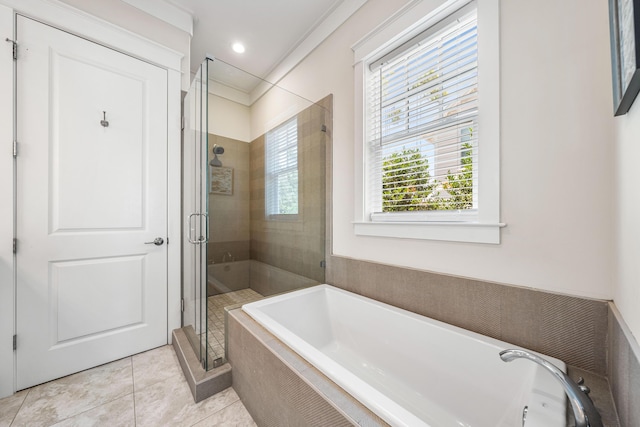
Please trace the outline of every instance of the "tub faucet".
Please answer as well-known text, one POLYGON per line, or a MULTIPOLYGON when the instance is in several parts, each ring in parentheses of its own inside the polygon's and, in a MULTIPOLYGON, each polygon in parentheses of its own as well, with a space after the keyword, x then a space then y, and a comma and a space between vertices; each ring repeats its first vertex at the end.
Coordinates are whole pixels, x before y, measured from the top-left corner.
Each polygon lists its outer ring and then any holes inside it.
POLYGON ((223 263, 227 261, 227 256, 229 260, 231 262, 233 262, 235 260, 230 252, 231 251, 226 251, 223 255, 222 263, 223 261, 223 263))
POLYGON ((553 374, 555 378, 561 382, 570 401, 574 415, 576 427, 604 427, 599 414, 588 395, 589 389, 581 383, 577 384, 568 376, 564 372, 548 361, 527 351, 516 349, 508 349, 499 353, 502 360, 508 362, 518 358, 522 358, 530 360, 540 365, 553 374))

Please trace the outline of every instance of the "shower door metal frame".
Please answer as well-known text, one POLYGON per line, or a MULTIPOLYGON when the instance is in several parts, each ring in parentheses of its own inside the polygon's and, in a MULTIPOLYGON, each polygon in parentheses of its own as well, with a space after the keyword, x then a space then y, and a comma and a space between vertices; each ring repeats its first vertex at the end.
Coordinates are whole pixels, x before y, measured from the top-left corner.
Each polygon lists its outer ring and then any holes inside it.
POLYGON ((183 300, 182 327, 192 326, 193 331, 185 332, 193 349, 204 369, 207 369, 207 307, 206 303, 207 293, 207 245, 209 239, 208 190, 208 98, 208 60, 204 60, 196 74, 185 100, 185 121, 183 155, 183 203, 185 226, 184 247, 183 300), (194 144, 190 148, 187 144, 194 144))

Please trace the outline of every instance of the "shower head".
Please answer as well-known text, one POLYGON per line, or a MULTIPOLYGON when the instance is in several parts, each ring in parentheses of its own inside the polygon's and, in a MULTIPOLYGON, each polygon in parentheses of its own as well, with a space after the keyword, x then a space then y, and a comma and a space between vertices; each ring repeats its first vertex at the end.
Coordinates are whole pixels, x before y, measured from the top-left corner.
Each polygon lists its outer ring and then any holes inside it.
POLYGON ((220 167, 222 166, 222 162, 218 159, 217 154, 214 154, 214 158, 209 162, 210 165, 214 167, 220 167))
POLYGON ((209 162, 210 165, 214 167, 220 167, 222 166, 222 162, 217 158, 218 154, 222 155, 224 152, 224 147, 214 144, 213 149, 214 158, 209 162))

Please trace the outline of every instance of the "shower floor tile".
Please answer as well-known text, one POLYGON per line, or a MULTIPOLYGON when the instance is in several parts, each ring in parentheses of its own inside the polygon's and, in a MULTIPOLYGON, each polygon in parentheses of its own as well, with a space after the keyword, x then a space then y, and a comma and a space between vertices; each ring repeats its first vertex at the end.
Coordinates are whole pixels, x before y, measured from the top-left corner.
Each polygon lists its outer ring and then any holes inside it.
POLYGON ((213 362, 219 359, 224 360, 225 349, 224 308, 229 306, 248 303, 264 298, 262 295, 249 288, 240 290, 212 296, 208 298, 207 310, 208 328, 207 338, 208 348, 209 367, 216 366, 218 362, 213 362))

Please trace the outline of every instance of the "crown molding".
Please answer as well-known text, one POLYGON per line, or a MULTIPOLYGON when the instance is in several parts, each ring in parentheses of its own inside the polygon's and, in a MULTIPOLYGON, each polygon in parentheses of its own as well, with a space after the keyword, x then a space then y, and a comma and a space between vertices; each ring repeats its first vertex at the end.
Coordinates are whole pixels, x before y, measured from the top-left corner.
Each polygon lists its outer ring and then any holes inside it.
POLYGON ((57 0, 0 0, 0 4, 6 5, 17 13, 74 34, 79 35, 86 39, 121 52, 126 53, 162 67, 180 72, 183 54, 102 19, 57 0))
POLYGON ((121 0, 124 2, 179 29, 186 32, 191 36, 193 36, 193 17, 191 13, 182 8, 164 0, 121 0))

